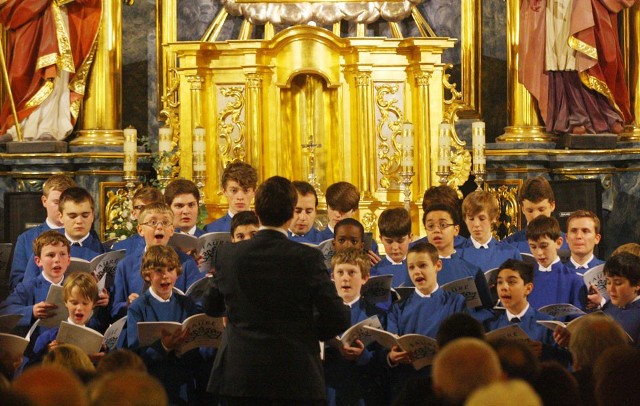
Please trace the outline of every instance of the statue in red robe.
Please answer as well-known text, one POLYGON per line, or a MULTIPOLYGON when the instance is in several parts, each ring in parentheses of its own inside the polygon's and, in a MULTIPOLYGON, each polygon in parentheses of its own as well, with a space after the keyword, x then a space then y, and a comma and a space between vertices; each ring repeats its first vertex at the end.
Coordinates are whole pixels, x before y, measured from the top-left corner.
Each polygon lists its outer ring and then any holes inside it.
POLYGON ((632 6, 638 0, 522 0, 520 13, 519 78, 538 103, 540 113, 548 131, 557 134, 619 133, 623 131, 624 125, 633 122, 618 36, 618 14, 621 10, 632 6))
MULTIPOLYGON (((101 17, 101 0, 0 0, 0 22, 7 30, 7 47, 6 56, 8 75, 18 116, 22 126, 25 140, 62 140, 71 133, 79 114, 91 65, 94 57, 101 17)), ((0 134, 9 134, 16 139, 15 124, 8 96, 3 102, 0 114, 0 134)))

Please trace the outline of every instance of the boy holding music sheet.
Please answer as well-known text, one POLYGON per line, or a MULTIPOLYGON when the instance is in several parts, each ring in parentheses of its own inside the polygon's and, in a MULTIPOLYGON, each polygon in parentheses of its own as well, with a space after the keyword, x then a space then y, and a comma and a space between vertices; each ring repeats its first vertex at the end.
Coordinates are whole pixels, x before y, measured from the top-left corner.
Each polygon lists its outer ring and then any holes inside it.
MULTIPOLYGON (((356 404, 363 401, 367 404, 373 401, 384 398, 384 384, 383 369, 376 355, 381 348, 372 342, 368 347, 369 340, 361 334, 367 330, 359 329, 355 334, 355 338, 352 342, 346 343, 336 340, 336 345, 326 347, 324 366, 328 404, 356 404)), ((364 300, 361 296, 361 289, 368 279, 371 266, 367 253, 361 249, 355 248, 346 248, 336 253, 331 262, 333 270, 332 275, 338 294, 351 309, 351 326, 362 322, 381 328, 386 327, 386 312, 364 300)))

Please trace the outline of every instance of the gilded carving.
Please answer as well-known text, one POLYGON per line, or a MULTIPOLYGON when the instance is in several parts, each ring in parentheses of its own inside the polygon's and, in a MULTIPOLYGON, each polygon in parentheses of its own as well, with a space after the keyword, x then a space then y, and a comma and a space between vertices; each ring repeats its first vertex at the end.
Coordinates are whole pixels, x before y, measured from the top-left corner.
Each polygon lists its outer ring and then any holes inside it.
POLYGON ((401 146, 401 140, 404 118, 403 112, 399 99, 396 95, 401 98, 403 92, 399 92, 401 85, 397 83, 393 84, 375 85, 376 121, 376 134, 377 164, 379 179, 378 183, 380 188, 387 189, 395 189, 399 188, 399 179, 398 174, 400 167, 402 155, 401 146))
POLYGON ((243 116, 246 104, 243 86, 235 86, 231 87, 224 87, 219 90, 223 100, 227 102, 218 114, 217 124, 219 140, 219 151, 223 167, 229 163, 237 160, 244 161, 246 154, 246 127, 243 116))
POLYGON ((246 75, 247 86, 252 89, 258 89, 262 87, 262 74, 252 73, 246 75))
POLYGON ((371 76, 370 72, 358 72, 355 77, 356 81, 356 85, 357 87, 370 86, 371 76))
POLYGON ((176 69, 172 68, 169 72, 171 78, 169 87, 163 96, 161 96, 162 109, 159 113, 160 118, 164 120, 167 126, 171 127, 172 131, 172 144, 177 146, 170 155, 169 158, 174 171, 179 171, 180 153, 179 138, 180 140, 180 118, 179 114, 180 104, 179 96, 180 80, 176 69))
POLYGON ((421 71, 415 75, 415 80, 416 86, 429 86, 429 82, 431 78, 432 74, 433 73, 427 72, 425 72, 421 71))
POLYGON ((374 232, 375 229, 377 225, 377 218, 375 214, 371 212, 367 212, 359 218, 365 230, 365 232, 374 232))
POLYGON ((202 82, 203 84, 204 80, 202 77, 195 75, 191 76, 187 76, 187 80, 191 85, 191 90, 193 90, 197 91, 202 90, 202 82))
POLYGON ((520 229, 520 211, 517 199, 518 190, 521 180, 515 184, 504 184, 496 187, 489 185, 488 190, 498 201, 500 214, 497 223, 493 225, 493 233, 496 238, 500 239, 505 237, 520 229))

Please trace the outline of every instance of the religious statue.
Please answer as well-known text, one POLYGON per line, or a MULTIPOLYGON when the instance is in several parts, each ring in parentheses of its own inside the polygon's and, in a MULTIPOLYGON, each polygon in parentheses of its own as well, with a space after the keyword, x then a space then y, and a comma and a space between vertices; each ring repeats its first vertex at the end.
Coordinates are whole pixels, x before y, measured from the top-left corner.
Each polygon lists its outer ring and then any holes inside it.
POLYGON ((13 101, 7 94, 0 112, 0 134, 10 134, 13 139, 17 138, 12 104, 14 104, 25 140, 62 140, 71 133, 79 114, 91 65, 93 61, 101 18, 101 0, 0 0, 0 23, 7 29, 7 69, 3 74, 8 75, 13 101))
POLYGON ((548 132, 559 134, 573 134, 622 133, 625 124, 633 122, 618 36, 618 13, 625 8, 632 7, 637 0, 522 0, 520 19, 519 78, 538 103, 539 110, 548 132))

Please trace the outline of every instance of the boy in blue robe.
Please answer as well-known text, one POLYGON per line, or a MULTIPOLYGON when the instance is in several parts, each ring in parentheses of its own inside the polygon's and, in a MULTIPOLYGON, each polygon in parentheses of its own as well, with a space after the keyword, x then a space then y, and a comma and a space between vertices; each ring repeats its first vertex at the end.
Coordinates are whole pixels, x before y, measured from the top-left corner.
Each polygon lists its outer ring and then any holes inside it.
POLYGON ((560 260, 557 251, 562 245, 562 239, 559 224, 555 218, 543 216, 538 216, 528 224, 526 234, 531 251, 539 266, 535 269, 533 283, 535 288, 528 297, 528 302, 536 309, 552 304, 569 303, 581 309, 585 309, 587 296, 587 289, 581 277, 572 270, 568 270, 560 260))
MULTIPOLYGON (((140 222, 137 227, 138 232, 145 240, 145 248, 132 255, 127 256, 118 263, 114 283, 114 299, 111 311, 112 318, 116 320, 126 315, 128 306, 143 293, 144 281, 140 274, 141 266, 143 262, 143 256, 146 250, 153 246, 158 245, 166 246, 169 240, 174 233, 173 211, 164 203, 153 203, 145 206, 140 214, 140 222)), ((190 285, 204 276, 199 270, 193 258, 182 252, 177 253, 183 271, 174 283, 177 288, 185 292, 190 285)))
POLYGON ((45 221, 37 226, 26 230, 18 236, 14 247, 12 263, 9 280, 9 288, 11 292, 16 287, 18 283, 22 282, 27 265, 33 256, 33 241, 42 233, 49 230, 61 230, 63 226, 60 219, 58 206, 61 193, 65 191, 67 188, 76 186, 75 181, 66 175, 56 174, 47 179, 43 185, 42 205, 45 207, 47 214, 45 221))
POLYGON ((231 242, 235 243, 253 238, 258 231, 260 224, 257 215, 252 211, 245 211, 238 213, 232 218, 230 231, 231 237, 231 242))
MULTIPOLYGON (((540 176, 532 178, 526 179, 523 183, 518 192, 518 202, 527 222, 526 227, 510 235, 503 240, 515 247, 522 253, 531 253, 526 234, 526 230, 530 222, 537 217, 543 215, 550 218, 555 208, 555 195, 551 186, 545 178, 540 176)), ((569 250, 564 233, 562 233, 563 241, 559 248, 567 252, 569 250)))
POLYGON ((564 264, 567 268, 583 274, 588 270, 605 262, 594 256, 594 248, 599 243, 601 238, 600 231, 600 220, 593 212, 585 210, 576 210, 567 218, 567 232, 566 237, 571 253, 569 260, 564 264))
POLYGON ((165 203, 170 207, 173 212, 173 219, 175 228, 175 232, 188 234, 197 237, 202 236, 205 232, 197 227, 199 208, 200 194, 198 188, 192 181, 184 179, 175 179, 168 184, 164 191, 165 203))
POLYGON ((315 223, 317 212, 317 207, 318 203, 317 194, 315 188, 307 182, 301 181, 293 181, 292 183, 296 190, 298 198, 294 210, 294 216, 288 231, 288 236, 291 240, 299 242, 315 244, 322 242, 320 239, 320 232, 315 227, 315 223))
POLYGON ((384 210, 381 214, 378 222, 379 230, 382 242, 385 249, 385 256, 371 270, 371 276, 393 274, 392 287, 412 286, 411 280, 407 271, 406 262, 406 258, 412 236, 411 229, 411 219, 409 213, 403 208, 393 208, 384 210))
POLYGON ((141 276, 149 285, 149 289, 133 302, 128 310, 126 333, 129 346, 142 357, 150 374, 156 377, 164 386, 171 404, 195 403, 202 395, 206 397, 202 380, 195 379, 199 371, 212 368, 212 358, 204 359, 205 351, 194 349, 178 357, 175 351, 188 335, 188 330, 177 329, 174 333, 163 331, 162 338, 148 346, 139 347, 137 322, 172 321, 181 323, 188 317, 198 313, 196 306, 190 298, 174 292, 173 288, 182 271, 177 253, 172 249, 163 245, 154 245, 149 247, 144 254, 140 270, 141 276))
POLYGON ((484 272, 498 267, 508 259, 514 259, 521 260, 522 258, 518 250, 514 247, 501 241, 496 241, 492 234, 492 224, 498 221, 499 209, 497 201, 491 193, 486 191, 474 191, 465 197, 462 206, 463 217, 471 236, 463 245, 459 256, 466 261, 479 267, 484 272))
MULTIPOLYGON (((466 301, 462 295, 440 289, 437 274, 442 270, 442 262, 438 255, 438 251, 435 246, 429 243, 419 243, 410 248, 407 257, 408 273, 415 287, 415 291, 405 299, 393 304, 388 315, 387 330, 392 333, 400 335, 411 334, 420 334, 431 337, 435 337, 442 321, 452 314, 466 312, 466 301)), ((387 354, 387 361, 391 369, 391 392, 393 396, 399 392, 405 382, 412 376, 428 373, 425 369, 416 372, 410 365, 411 361, 411 354, 402 350, 396 346, 387 354)))
MULTIPOLYGON (((133 204, 131 218, 137 222, 142 208, 146 205, 157 202, 164 202, 164 197, 161 191, 154 187, 150 186, 146 186, 137 190, 133 197, 133 204)), ((127 238, 114 244, 112 248, 114 250, 126 249, 126 255, 131 255, 144 248, 145 244, 144 239, 137 232, 127 238)))
POLYGON ((229 207, 226 215, 206 225, 205 232, 226 232, 230 231, 230 225, 232 217, 239 212, 250 210, 250 206, 255 194, 258 177, 257 170, 250 165, 244 162, 239 161, 229 163, 225 168, 221 177, 221 185, 223 190, 223 194, 227 199, 229 207))
MULTIPOLYGON (((456 191, 456 190, 449 186, 445 185, 433 186, 427 189, 424 194, 422 204, 423 212, 426 212, 427 208, 435 204, 443 204, 449 206, 459 213, 461 209, 460 200, 456 191)), ((466 243, 467 239, 459 234, 454 237, 454 248, 457 249, 461 248, 466 243)), ((429 242, 428 235, 412 242, 409 246, 422 242, 429 242)), ((423 215, 422 223, 426 228, 425 219, 423 215)))
MULTIPOLYGON (((374 404, 385 398, 384 371, 376 354, 380 351, 379 345, 372 343, 366 348, 360 339, 339 349, 331 347, 326 348, 324 366, 328 404, 332 405, 353 404, 374 404)), ((370 304, 361 297, 361 288, 369 278, 370 262, 366 253, 359 248, 347 248, 340 251, 332 258, 333 278, 338 294, 351 310, 351 326, 373 316, 377 316, 383 328, 386 326, 386 312, 370 304)))
MULTIPOLYGON (((610 297, 602 307, 602 311, 610 316, 620 324, 633 340, 634 346, 639 346, 640 340, 640 257, 628 252, 622 252, 614 255, 606 261, 604 268, 604 272, 607 282, 606 286, 607 292, 610 297)), ((599 306, 603 300, 594 288, 589 296, 589 302, 594 306, 599 306)))
POLYGON ((499 266, 497 278, 497 290, 501 303, 505 310, 497 310, 494 317, 483 322, 485 330, 490 331, 516 323, 525 331, 531 340, 530 348, 536 357, 542 359, 551 359, 555 358, 561 361, 569 361, 569 355, 565 350, 564 358, 558 354, 562 351, 555 344, 552 331, 537 322, 539 320, 553 320, 553 317, 539 312, 528 303, 527 298, 534 290, 534 271, 531 265, 519 260, 509 259, 499 266))
MULTIPOLYGON (((95 203, 93 197, 86 189, 78 187, 71 187, 61 193, 58 207, 60 220, 63 224, 65 236, 71 244, 71 249, 70 253, 71 257, 81 258, 89 261, 99 255, 108 251, 102 244, 99 239, 93 228, 93 222, 95 218, 95 203)), ((27 265, 23 281, 27 281, 37 276, 41 272, 33 257, 27 265)))

